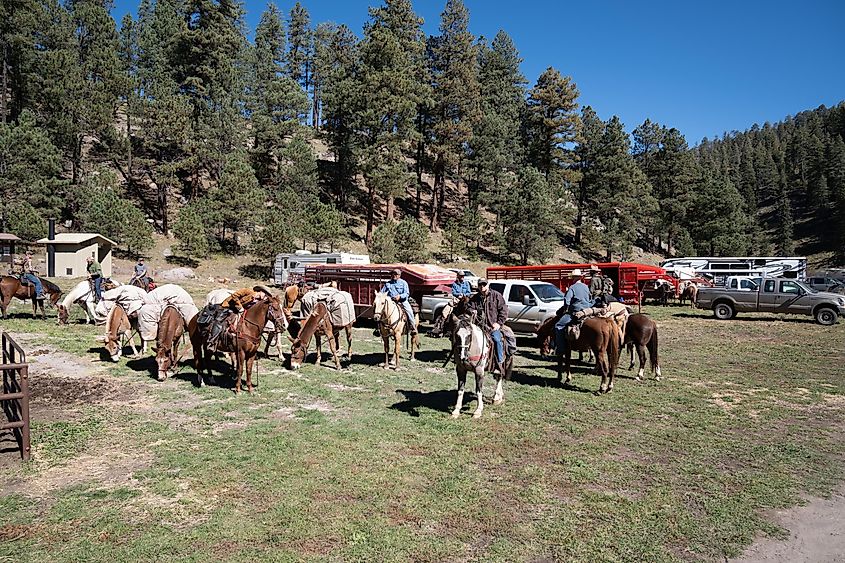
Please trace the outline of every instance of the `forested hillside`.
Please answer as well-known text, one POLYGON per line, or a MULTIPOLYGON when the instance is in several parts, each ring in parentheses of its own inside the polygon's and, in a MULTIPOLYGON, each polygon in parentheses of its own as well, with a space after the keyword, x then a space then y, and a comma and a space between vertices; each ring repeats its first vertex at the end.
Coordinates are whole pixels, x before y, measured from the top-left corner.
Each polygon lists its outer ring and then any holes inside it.
POLYGON ((297 3, 285 14, 271 3, 248 41, 241 3, 230 0, 142 0, 136 15, 114 23, 108 0, 7 0, 0 5, 2 72, 0 76, 0 210, 6 229, 30 240, 44 234, 46 216, 57 216, 79 228, 101 231, 135 254, 151 247, 153 230, 177 238, 181 253, 197 257, 220 251, 265 255, 300 247, 342 247, 352 236, 362 236, 377 260, 425 260, 429 232, 445 230, 443 254, 471 254, 482 248, 506 261, 545 261, 563 244, 589 255, 627 257, 633 245, 667 254, 716 254, 830 252, 841 262, 845 238, 845 105, 823 108, 690 148, 681 131, 646 120, 629 134, 618 116, 601 119, 564 70, 549 68, 530 83, 521 73, 519 50, 504 30, 491 39, 472 35, 468 11, 460 0, 446 0, 437 36, 426 36, 409 0, 388 0, 372 9, 362 31, 341 24, 312 22, 305 7, 297 3))

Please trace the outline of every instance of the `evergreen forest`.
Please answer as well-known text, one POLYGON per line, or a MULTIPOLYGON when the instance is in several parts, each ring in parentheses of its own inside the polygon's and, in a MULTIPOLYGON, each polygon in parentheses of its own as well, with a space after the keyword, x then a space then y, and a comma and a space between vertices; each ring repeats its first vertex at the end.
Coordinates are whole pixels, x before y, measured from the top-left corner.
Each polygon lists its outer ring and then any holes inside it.
POLYGON ((58 217, 73 228, 102 232, 132 255, 152 248, 154 231, 174 238, 184 256, 201 257, 218 252, 269 255, 298 248, 329 250, 360 239, 378 260, 424 261, 432 232, 440 234, 445 258, 491 253, 504 263, 535 263, 551 260, 562 246, 596 258, 629 259, 634 246, 663 255, 823 254, 832 265, 845 260, 845 102, 689 144, 682 131, 662 123, 623 124, 617 116, 598 116, 565 69, 548 68, 535 78, 521 74, 519 50, 504 29, 491 38, 471 34, 469 12, 461 0, 445 0, 437 35, 427 36, 410 0, 386 0, 371 9, 363 30, 329 22, 313 22, 306 7, 297 2, 288 12, 269 4, 254 31, 246 28, 243 6, 235 0, 142 0, 135 16, 114 22, 110 0, 4 0, 0 5, 0 209, 2 228, 30 241, 45 235, 47 217, 58 217))

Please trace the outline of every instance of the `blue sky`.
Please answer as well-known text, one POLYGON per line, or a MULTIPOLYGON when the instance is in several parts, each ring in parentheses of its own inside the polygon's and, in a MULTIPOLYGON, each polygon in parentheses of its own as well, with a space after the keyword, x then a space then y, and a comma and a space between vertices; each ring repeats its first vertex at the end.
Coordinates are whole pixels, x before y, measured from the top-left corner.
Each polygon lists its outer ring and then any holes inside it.
MULTIPOLYGON (((593 106, 603 119, 617 114, 630 131, 647 118, 680 129, 692 146, 706 136, 711 138, 727 131, 748 129, 753 123, 776 122, 789 115, 824 104, 832 106, 845 98, 845 0, 814 0, 794 1, 772 0, 646 1, 598 0, 581 2, 541 0, 464 0, 470 11, 471 32, 492 38, 500 28, 512 36, 524 60, 522 70, 531 84, 546 67, 553 66, 572 77, 581 91, 580 104, 593 106)), ((381 0, 303 0, 314 22, 329 21, 344 23, 359 35, 368 16, 367 8, 381 0)), ((425 19, 425 33, 437 34, 440 13, 446 1, 415 1, 415 11, 425 19)), ((249 0, 244 3, 248 28, 253 30, 267 1, 249 0)), ((113 14, 118 21, 128 11, 135 11, 139 0, 117 0, 113 14)), ((287 0, 275 2, 286 14, 295 2, 287 0)))

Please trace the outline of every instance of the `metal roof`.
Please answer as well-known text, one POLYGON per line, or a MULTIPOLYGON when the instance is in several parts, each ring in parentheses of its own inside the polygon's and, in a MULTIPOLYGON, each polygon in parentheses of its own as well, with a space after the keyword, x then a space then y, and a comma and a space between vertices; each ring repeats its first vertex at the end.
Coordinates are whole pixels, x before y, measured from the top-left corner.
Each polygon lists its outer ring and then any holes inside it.
POLYGON ((117 247, 117 243, 106 237, 97 233, 57 233, 54 240, 50 240, 47 238, 38 239, 37 244, 54 244, 58 245, 67 244, 81 244, 90 240, 97 238, 110 244, 117 247))
POLYGON ((21 239, 15 235, 10 233, 0 233, 0 240, 5 241, 21 241, 21 239))

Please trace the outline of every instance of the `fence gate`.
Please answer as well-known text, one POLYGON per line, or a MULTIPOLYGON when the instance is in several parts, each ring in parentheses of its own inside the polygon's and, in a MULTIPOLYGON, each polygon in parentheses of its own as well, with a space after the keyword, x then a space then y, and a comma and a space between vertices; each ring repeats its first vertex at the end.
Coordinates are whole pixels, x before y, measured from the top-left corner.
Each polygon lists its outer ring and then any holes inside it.
POLYGON ((29 392, 28 377, 28 366, 24 352, 8 333, 0 331, 0 338, 2 342, 2 361, 0 365, 3 381, 3 387, 0 396, 0 403, 8 421, 0 425, 0 430, 12 429, 20 446, 23 460, 28 462, 31 453, 30 436, 29 392))

